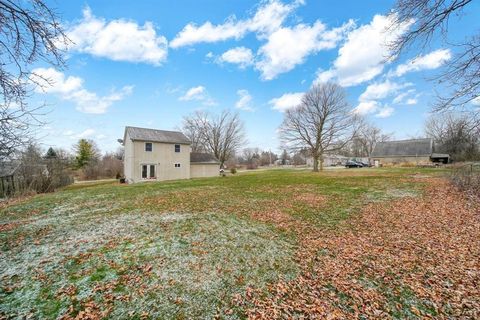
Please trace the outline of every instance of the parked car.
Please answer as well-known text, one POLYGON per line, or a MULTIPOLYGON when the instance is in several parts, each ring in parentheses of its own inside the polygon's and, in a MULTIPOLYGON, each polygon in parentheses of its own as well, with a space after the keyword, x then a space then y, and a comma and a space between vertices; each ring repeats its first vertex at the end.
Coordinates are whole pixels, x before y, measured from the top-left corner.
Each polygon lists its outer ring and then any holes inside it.
POLYGON ((348 168, 361 168, 365 166, 360 162, 354 161, 355 160, 350 160, 346 162, 345 167, 348 168))
POLYGON ((370 163, 364 162, 359 161, 359 164, 360 162, 363 166, 364 167, 371 167, 372 165, 370 163))

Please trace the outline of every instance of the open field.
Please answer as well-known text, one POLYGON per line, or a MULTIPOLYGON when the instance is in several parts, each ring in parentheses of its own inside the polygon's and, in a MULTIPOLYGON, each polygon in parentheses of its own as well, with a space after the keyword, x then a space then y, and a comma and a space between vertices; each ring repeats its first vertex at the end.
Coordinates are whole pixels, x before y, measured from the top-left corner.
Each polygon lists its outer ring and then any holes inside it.
POLYGON ((389 318, 456 317, 474 318, 480 316, 480 222, 478 207, 468 202, 442 178, 445 170, 406 168, 333 170, 322 173, 294 170, 275 170, 244 173, 234 176, 125 186, 109 182, 75 185, 56 193, 39 195, 3 208, 0 212, 0 318, 92 319, 231 318, 273 318, 278 317, 389 318))

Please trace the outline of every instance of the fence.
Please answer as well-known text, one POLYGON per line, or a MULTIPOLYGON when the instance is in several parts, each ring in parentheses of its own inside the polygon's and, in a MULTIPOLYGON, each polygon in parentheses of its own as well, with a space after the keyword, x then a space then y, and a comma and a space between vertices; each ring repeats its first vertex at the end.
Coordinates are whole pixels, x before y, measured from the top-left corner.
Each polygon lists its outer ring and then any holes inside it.
POLYGON ((15 192, 15 182, 13 174, 8 176, 6 176, 0 177, 0 198, 8 197, 14 194, 15 192))
POLYGON ((470 193, 475 196, 480 197, 480 163, 469 163, 461 166, 453 170, 451 178, 455 185, 457 185, 461 189, 470 193))
POLYGON ((56 189, 73 183, 73 178, 70 170, 57 163, 52 162, 47 165, 46 164, 36 165, 21 165, 10 175, 0 177, 0 198, 10 197, 26 193, 33 192, 41 193, 54 191, 56 189))

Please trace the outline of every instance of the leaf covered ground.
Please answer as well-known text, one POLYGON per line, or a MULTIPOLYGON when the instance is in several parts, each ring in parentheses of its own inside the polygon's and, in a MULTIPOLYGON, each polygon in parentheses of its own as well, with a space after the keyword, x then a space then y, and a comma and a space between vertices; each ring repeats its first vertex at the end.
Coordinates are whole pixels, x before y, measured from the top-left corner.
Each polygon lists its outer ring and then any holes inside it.
POLYGON ((42 195, 0 207, 0 318, 90 319, 225 318, 395 318, 454 317, 475 318, 479 316, 479 244, 480 226, 478 208, 449 186, 438 169, 361 169, 357 170, 338 170, 321 173, 293 170, 275 170, 247 173, 229 177, 140 184, 129 186, 107 183, 73 186, 57 193, 42 195))

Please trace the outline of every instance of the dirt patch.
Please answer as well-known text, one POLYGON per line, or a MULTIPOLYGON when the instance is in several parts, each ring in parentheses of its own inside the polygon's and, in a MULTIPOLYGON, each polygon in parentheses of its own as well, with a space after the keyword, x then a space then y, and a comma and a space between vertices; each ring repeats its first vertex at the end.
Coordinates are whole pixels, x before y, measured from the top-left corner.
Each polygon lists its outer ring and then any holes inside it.
POLYGON ((268 296, 254 291, 247 291, 248 317, 261 319, 290 317, 339 319, 352 318, 382 319, 387 318, 480 318, 480 213, 465 198, 443 179, 429 179, 425 196, 418 198, 409 197, 389 202, 373 203, 366 206, 359 217, 346 222, 341 233, 305 232, 296 260, 302 265, 302 274, 292 281, 276 283, 270 287, 268 296))

